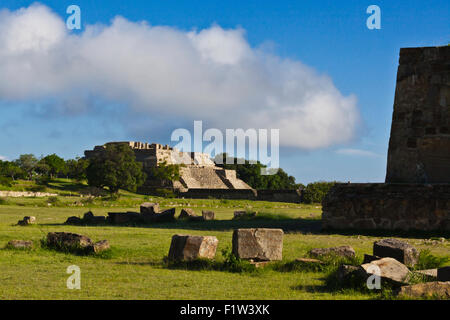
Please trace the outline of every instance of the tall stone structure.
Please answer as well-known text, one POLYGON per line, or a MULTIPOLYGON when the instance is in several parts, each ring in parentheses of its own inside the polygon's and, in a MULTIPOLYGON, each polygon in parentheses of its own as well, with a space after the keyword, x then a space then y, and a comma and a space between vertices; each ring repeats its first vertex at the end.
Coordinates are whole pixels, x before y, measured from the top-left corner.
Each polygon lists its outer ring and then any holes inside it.
POLYGON ((450 182, 450 59, 450 46, 444 47, 414 48, 401 49, 397 80, 388 156, 386 182, 391 183, 441 183, 450 182))
POLYGON ((149 179, 145 182, 143 190, 151 190, 152 188, 169 187, 181 192, 185 192, 192 189, 231 189, 246 190, 252 188, 244 182, 236 177, 236 170, 230 170, 215 166, 215 164, 206 153, 192 152, 182 152, 167 145, 143 143, 141 142, 128 141, 124 142, 110 142, 101 146, 97 146, 92 150, 85 150, 85 157, 88 159, 104 151, 107 145, 114 144, 123 144, 127 145, 133 150, 137 160, 143 164, 143 169, 148 172, 152 168, 157 167, 163 163, 170 164, 183 164, 184 166, 180 167, 180 181, 171 181, 169 185, 160 185, 156 182, 149 179))
POLYGON ((386 183, 346 184, 338 184, 330 190, 323 202, 322 222, 325 229, 350 229, 433 230, 450 231, 450 58, 450 46, 443 47, 405 48, 400 50, 400 59, 399 63, 387 164, 386 183))

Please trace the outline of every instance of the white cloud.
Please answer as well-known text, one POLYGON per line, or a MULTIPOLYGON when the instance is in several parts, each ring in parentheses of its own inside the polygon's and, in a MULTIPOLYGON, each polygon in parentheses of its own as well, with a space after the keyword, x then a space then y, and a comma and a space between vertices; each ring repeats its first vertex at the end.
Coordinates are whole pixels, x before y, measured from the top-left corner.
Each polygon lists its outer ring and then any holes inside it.
POLYGON ((0 155, 0 161, 7 161, 8 160, 7 157, 3 156, 0 155))
MULTIPOLYGON (((280 128, 280 145, 305 149, 319 148, 347 142, 354 137, 360 119, 355 96, 342 96, 328 76, 317 74, 314 70, 298 61, 284 59, 251 47, 245 38, 245 32, 241 29, 226 30, 216 25, 206 29, 186 32, 175 28, 163 26, 152 26, 145 22, 134 23, 118 16, 107 26, 88 26, 79 36, 68 32, 62 19, 43 5, 33 5, 13 12, 5 10, 0 13, 0 98, 16 101, 30 101, 38 99, 54 99, 84 101, 80 96, 93 95, 128 105, 132 110, 160 116, 205 121, 209 127, 226 128, 280 128)), ((82 111, 87 107, 80 103, 78 108, 82 111)), ((68 105, 62 102, 60 108, 68 105)), ((71 105, 71 113, 75 107, 71 105)))
POLYGON ((381 157, 383 156, 374 152, 360 149, 344 148, 345 149, 340 149, 336 150, 337 155, 338 154, 352 156, 374 157, 381 157))

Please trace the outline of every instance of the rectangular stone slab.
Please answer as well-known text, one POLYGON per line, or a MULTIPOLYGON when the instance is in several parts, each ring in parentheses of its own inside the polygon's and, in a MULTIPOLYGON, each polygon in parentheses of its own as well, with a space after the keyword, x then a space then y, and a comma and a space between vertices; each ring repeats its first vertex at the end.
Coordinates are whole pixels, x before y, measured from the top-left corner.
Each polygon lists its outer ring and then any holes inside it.
POLYGON ((168 257, 170 261, 189 261, 200 258, 210 259, 214 259, 218 243, 218 239, 213 236, 203 236, 181 235, 174 235, 172 239, 168 257))
POLYGON ((255 261, 263 261, 282 260, 283 238, 284 233, 282 229, 254 228, 249 229, 237 229, 233 231, 232 248, 233 254, 240 259, 251 259, 255 261))

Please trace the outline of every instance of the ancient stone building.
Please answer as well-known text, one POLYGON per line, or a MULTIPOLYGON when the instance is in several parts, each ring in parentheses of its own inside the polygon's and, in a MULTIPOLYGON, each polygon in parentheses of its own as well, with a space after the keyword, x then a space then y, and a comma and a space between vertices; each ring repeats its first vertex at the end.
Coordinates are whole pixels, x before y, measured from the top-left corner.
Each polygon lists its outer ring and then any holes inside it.
MULTIPOLYGON (((130 146, 135 154, 136 160, 143 163, 144 172, 163 163, 170 164, 184 164, 180 169, 180 173, 181 177, 179 181, 172 181, 170 185, 166 185, 163 187, 170 187, 180 191, 185 192, 191 189, 252 189, 245 182, 237 178, 235 170, 227 170, 216 166, 214 162, 210 158, 208 154, 196 152, 182 152, 167 145, 153 144, 138 142, 111 142, 101 146, 97 146, 92 150, 85 151, 85 157, 88 159, 103 151, 108 144, 125 144, 130 146)), ((162 187, 149 180, 144 185, 144 187, 162 187)))
POLYGON ((450 77, 449 73, 450 63, 450 46, 444 47, 420 48, 409 48, 401 49, 397 80, 388 156, 386 182, 430 183, 450 182, 450 77))
POLYGON ((450 231, 450 53, 450 46, 444 47, 411 48, 401 49, 388 154, 386 183, 348 184, 339 184, 332 188, 324 200, 322 220, 324 229, 366 229, 435 230, 450 231))

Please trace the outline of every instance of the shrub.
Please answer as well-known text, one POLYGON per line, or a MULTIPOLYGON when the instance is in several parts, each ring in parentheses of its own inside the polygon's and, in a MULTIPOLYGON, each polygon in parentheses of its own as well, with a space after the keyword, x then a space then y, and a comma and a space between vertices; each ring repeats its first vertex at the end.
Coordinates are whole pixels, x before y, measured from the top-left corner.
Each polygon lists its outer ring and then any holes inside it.
POLYGON ((42 175, 38 177, 35 180, 36 184, 40 186, 44 186, 49 185, 47 184, 51 181, 49 176, 47 175, 42 175))
POLYGON ((224 257, 224 261, 222 265, 222 270, 231 272, 235 273, 250 272, 255 272, 260 270, 262 269, 257 269, 254 265, 250 264, 250 262, 243 260, 235 256, 230 249, 222 249, 222 256, 224 257))
POLYGON ((12 178, 0 176, 0 185, 7 187, 12 187, 13 183, 12 185, 12 178))
POLYGON ((318 181, 320 182, 316 182, 308 184, 302 192, 302 196, 304 204, 305 203, 321 203, 324 198, 329 191, 337 182, 332 182, 318 181))
POLYGON ((49 197, 47 199, 47 203, 49 203, 53 205, 57 205, 61 204, 61 202, 58 197, 54 196, 49 197))
POLYGON ((176 196, 174 192, 172 190, 168 189, 158 188, 159 189, 155 189, 154 194, 157 196, 165 198, 175 198, 176 196))
POLYGON ((6 197, 0 197, 0 205, 7 205, 8 203, 8 201, 6 197))
POLYGON ((85 197, 81 199, 81 203, 86 204, 93 204, 94 202, 94 197, 85 197))
POLYGON ((438 268, 444 266, 449 260, 450 262, 450 257, 438 257, 433 255, 430 251, 430 250, 427 249, 420 252, 418 262, 414 267, 415 270, 421 270, 438 268))
POLYGON ((45 192, 47 191, 47 187, 44 185, 36 185, 32 186, 25 187, 26 191, 35 192, 45 192))

